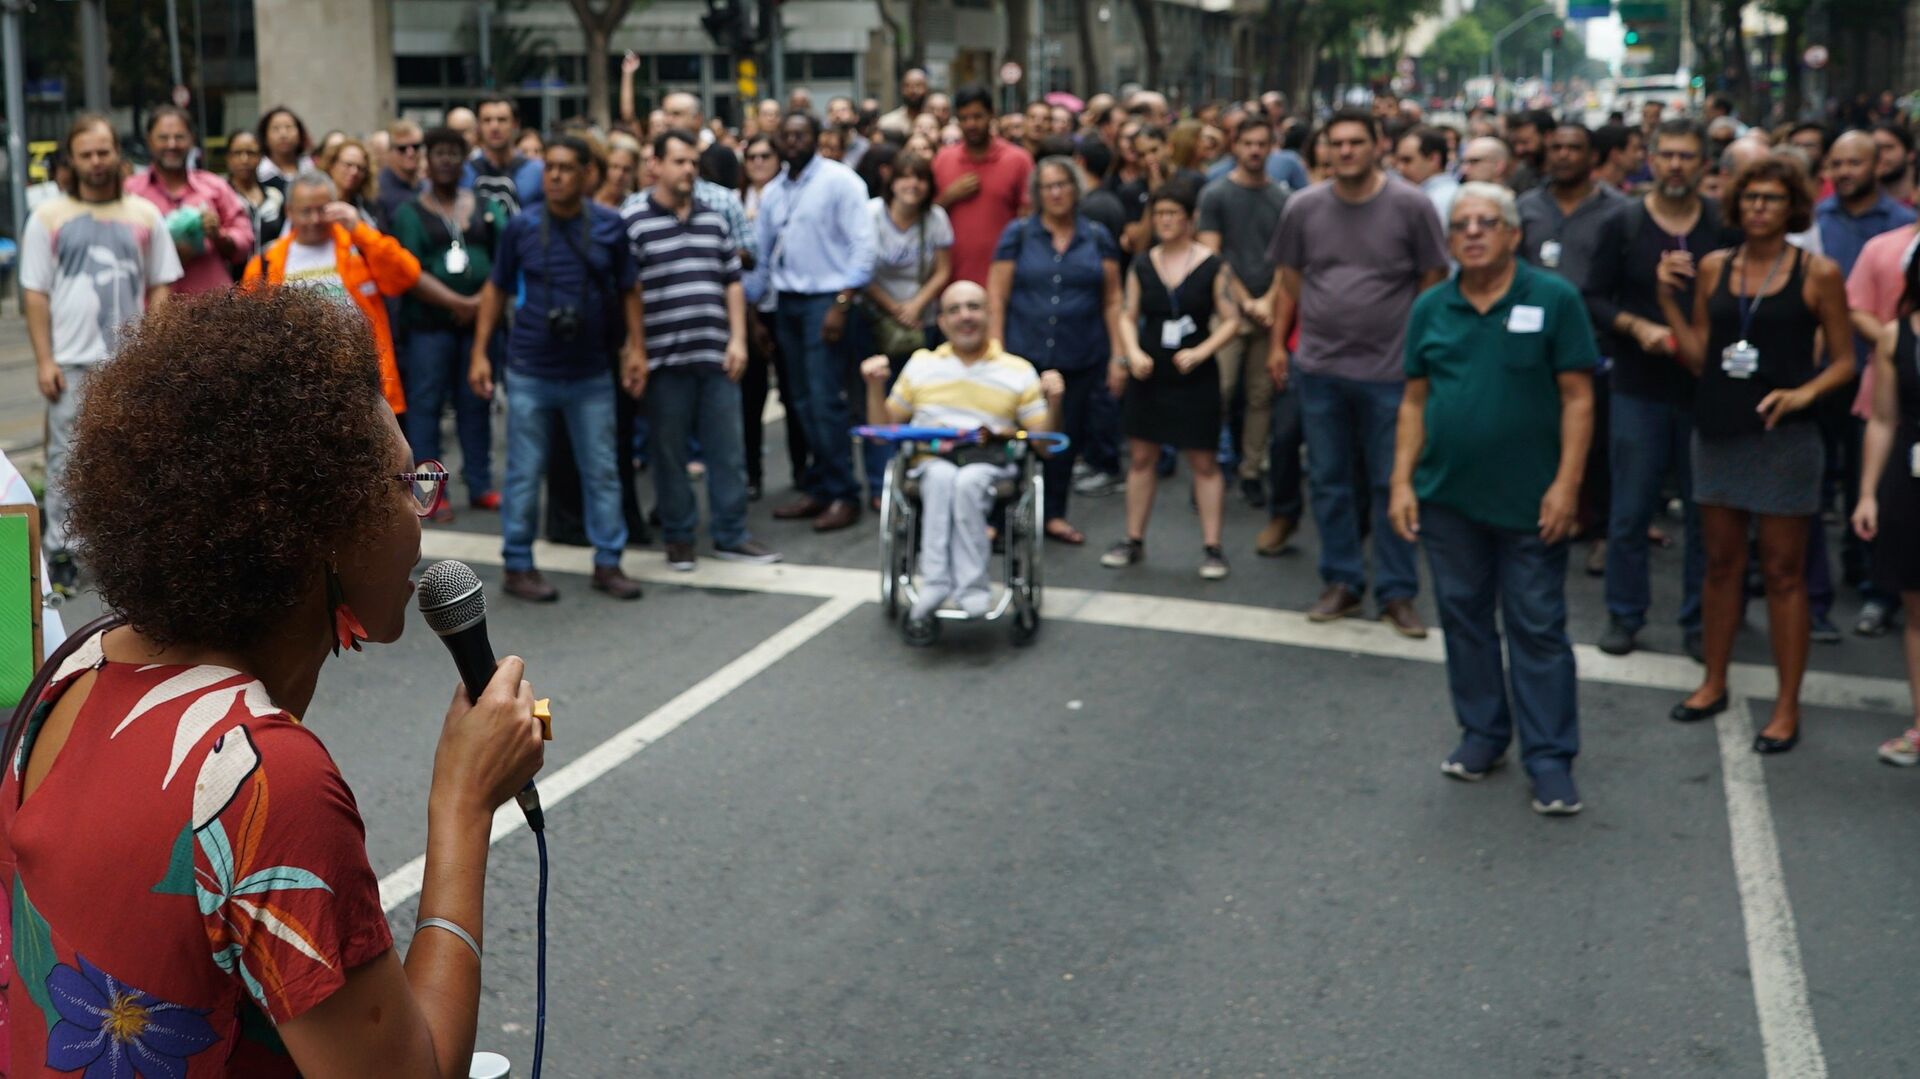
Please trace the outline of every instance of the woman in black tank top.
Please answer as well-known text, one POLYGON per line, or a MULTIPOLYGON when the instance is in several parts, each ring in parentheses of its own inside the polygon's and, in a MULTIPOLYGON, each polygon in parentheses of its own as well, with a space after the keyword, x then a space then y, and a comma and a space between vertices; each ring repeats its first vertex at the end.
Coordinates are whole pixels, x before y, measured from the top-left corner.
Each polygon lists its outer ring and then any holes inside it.
POLYGON ((1748 165, 1733 180, 1725 197, 1747 239, 1740 247, 1702 259, 1692 312, 1682 312, 1673 292, 1693 276, 1690 254, 1670 253, 1660 262, 1660 306, 1677 339, 1679 357, 1700 379, 1695 398, 1692 458, 1694 499, 1699 506, 1707 565, 1702 592, 1705 677, 1700 687, 1671 711, 1671 718, 1685 722, 1713 717, 1728 706, 1727 677, 1734 637, 1743 618, 1748 529, 1757 520, 1773 654, 1780 686, 1771 719, 1753 742, 1756 753, 1784 753, 1798 744, 1798 693, 1807 662, 1811 619, 1804 575, 1810 524, 1818 510, 1825 454, 1809 409, 1818 398, 1847 386, 1856 368, 1848 348, 1822 371, 1814 347, 1815 333, 1824 328, 1828 342, 1853 340, 1842 276, 1834 261, 1790 247, 1785 236, 1811 227, 1813 192, 1797 157, 1777 153, 1748 165))
POLYGON ((1898 318, 1885 328, 1871 362, 1871 412, 1864 439, 1859 501, 1850 522, 1860 538, 1873 544, 1874 584, 1900 594, 1906 615, 1904 650, 1916 714, 1904 733, 1880 745, 1879 759, 1900 766, 1920 765, 1920 333, 1920 259, 1909 259, 1904 271, 1906 284, 1898 318))

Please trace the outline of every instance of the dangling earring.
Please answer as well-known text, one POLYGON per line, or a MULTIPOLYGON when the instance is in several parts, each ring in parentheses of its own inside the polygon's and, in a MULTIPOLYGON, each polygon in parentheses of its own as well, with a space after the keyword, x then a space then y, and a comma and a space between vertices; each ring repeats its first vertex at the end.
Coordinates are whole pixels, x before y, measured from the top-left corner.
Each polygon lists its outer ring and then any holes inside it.
POLYGON ((343 588, 334 567, 329 563, 325 571, 326 601, 330 616, 333 645, 333 655, 339 656, 344 648, 357 652, 362 651, 361 642, 368 639, 368 635, 359 621, 345 601, 343 588))

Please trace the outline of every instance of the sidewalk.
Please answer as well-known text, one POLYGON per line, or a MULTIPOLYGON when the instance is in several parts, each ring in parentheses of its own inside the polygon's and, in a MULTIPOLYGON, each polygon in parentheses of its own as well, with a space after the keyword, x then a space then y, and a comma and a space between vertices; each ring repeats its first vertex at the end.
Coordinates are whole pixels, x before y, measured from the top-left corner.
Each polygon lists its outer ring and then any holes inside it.
POLYGON ((0 309, 0 448, 31 481, 41 472, 44 432, 45 403, 39 393, 33 358, 24 319, 10 303, 0 309))

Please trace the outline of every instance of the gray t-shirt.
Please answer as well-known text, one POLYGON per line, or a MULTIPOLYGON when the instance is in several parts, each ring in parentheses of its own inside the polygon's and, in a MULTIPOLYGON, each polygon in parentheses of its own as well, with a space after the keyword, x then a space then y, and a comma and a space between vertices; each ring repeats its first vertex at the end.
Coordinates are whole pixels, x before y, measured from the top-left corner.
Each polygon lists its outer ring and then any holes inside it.
POLYGON ((1390 176, 1372 198, 1354 205, 1339 198, 1331 181, 1291 195, 1267 256, 1270 264, 1294 268, 1302 277, 1299 311, 1300 338, 1293 360, 1300 371, 1372 382, 1402 382, 1405 326, 1423 274, 1447 268, 1447 253, 1439 217, 1423 191, 1390 176))
MULTIPOLYGON (((869 210, 873 216, 876 242, 876 255, 872 278, 894 301, 903 302, 912 298, 932 272, 938 251, 953 247, 954 233, 949 217, 942 207, 930 206, 923 220, 925 228, 916 227, 903 232, 894 224, 883 199, 876 197, 869 201, 869 210)), ((926 325, 933 325, 938 303, 929 304, 924 314, 926 325)))
POLYGON ((1207 184, 1198 198, 1198 232, 1217 232, 1221 234, 1221 254, 1252 296, 1261 296, 1269 289, 1274 270, 1268 251, 1289 196, 1285 187, 1267 180, 1258 188, 1247 187, 1235 181, 1231 175, 1225 175, 1207 184))

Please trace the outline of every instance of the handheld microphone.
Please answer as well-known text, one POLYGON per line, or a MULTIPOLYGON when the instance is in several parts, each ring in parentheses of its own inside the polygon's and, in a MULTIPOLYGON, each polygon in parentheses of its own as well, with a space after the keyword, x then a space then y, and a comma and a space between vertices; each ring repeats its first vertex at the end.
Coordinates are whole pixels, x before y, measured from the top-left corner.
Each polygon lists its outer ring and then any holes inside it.
MULTIPOLYGON (((477 703, 498 666, 486 631, 484 590, 478 577, 468 565, 455 559, 436 563, 423 574, 418 587, 417 604, 429 628, 438 635, 450 652, 471 700, 477 703)), ((516 798, 534 832, 544 831, 544 816, 537 790, 531 780, 516 798)))

